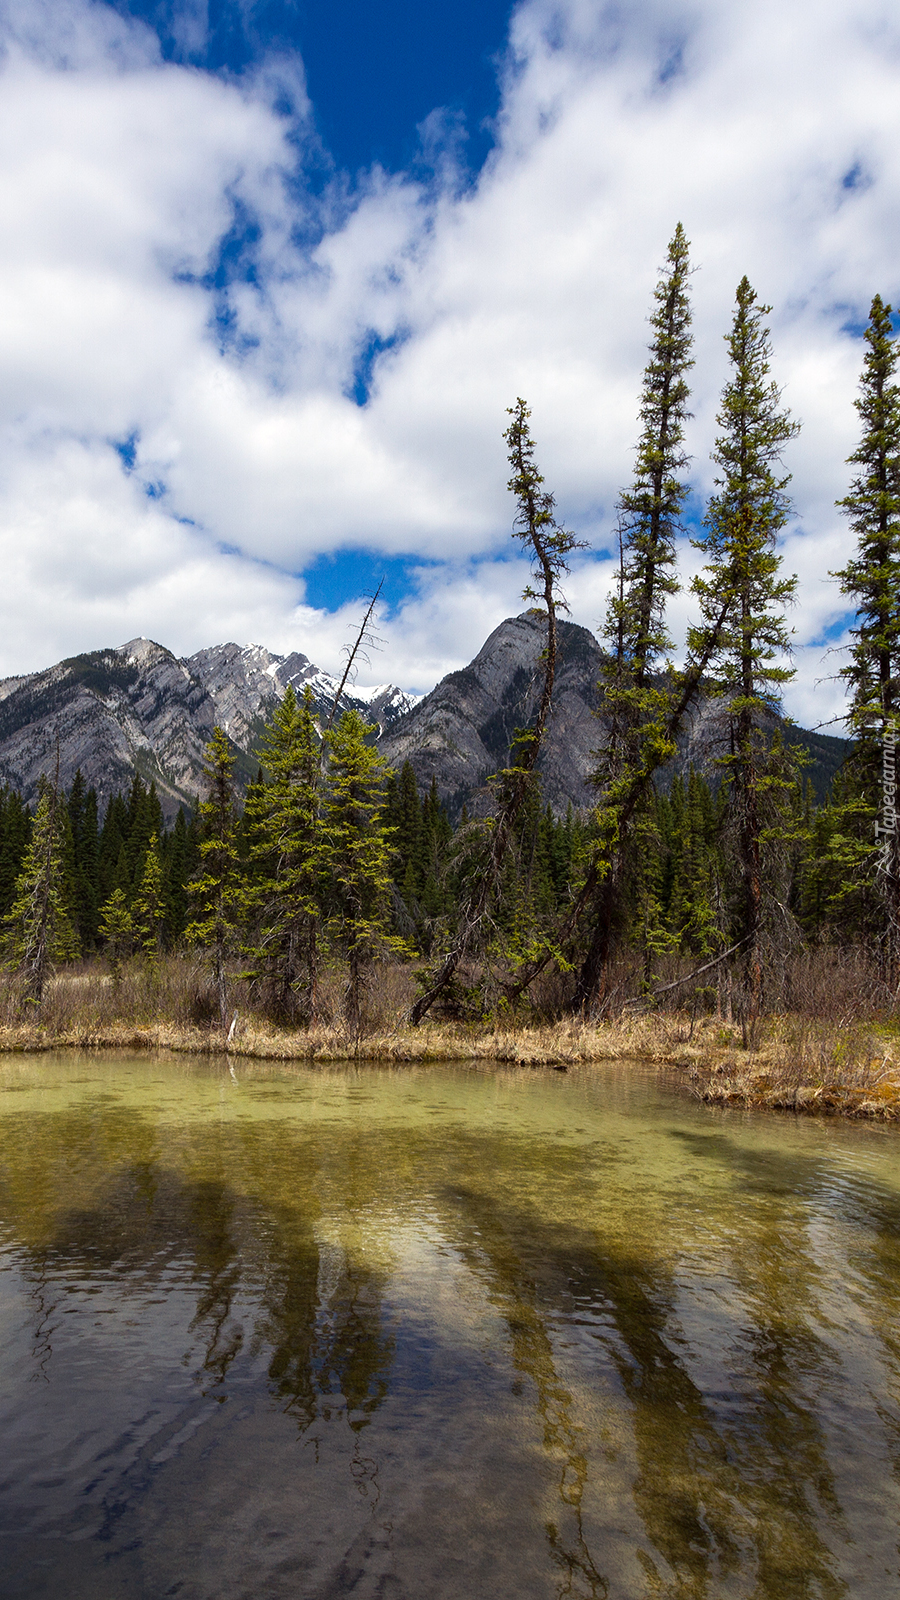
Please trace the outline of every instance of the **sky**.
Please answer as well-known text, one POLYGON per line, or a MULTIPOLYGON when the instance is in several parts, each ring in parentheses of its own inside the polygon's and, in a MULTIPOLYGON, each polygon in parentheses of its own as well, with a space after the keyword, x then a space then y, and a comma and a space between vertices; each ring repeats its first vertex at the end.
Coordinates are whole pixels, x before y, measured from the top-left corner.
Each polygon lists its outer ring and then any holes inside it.
MULTIPOLYGON (((781 543, 786 570, 799 576, 788 709, 802 724, 839 728, 841 651, 850 621, 833 572, 853 547, 835 500, 847 493, 864 325, 874 293, 900 304, 900 13, 881 0, 629 0, 628 6, 587 0, 447 0, 438 8, 407 0, 182 0, 112 5, 73 0, 0 0, 0 665, 10 675, 144 634, 183 654, 229 639, 303 653, 333 671, 374 586, 384 580, 377 627, 384 644, 359 677, 422 692, 473 656, 494 626, 520 609, 528 576, 513 538, 504 428, 517 395, 528 400, 538 461, 562 522, 586 542, 566 587, 573 621, 599 628, 611 577, 617 496, 630 482, 654 280, 679 219, 692 242, 695 361, 688 440, 695 519, 713 486, 712 450, 736 285, 745 272, 770 311, 774 375, 802 431, 784 452, 794 506, 781 543)), ((686 588, 671 609, 676 640, 692 612, 686 588)), ((685 540, 681 566, 687 584, 702 558, 685 540)))

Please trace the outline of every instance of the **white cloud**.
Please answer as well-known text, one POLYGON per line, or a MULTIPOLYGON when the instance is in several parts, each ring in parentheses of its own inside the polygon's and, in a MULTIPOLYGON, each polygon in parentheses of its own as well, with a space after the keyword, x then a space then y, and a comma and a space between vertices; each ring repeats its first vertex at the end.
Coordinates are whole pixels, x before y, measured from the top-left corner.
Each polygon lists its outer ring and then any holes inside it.
POLYGON ((118 472, 112 452, 69 438, 44 439, 37 450, 21 439, 14 441, 15 467, 7 473, 0 502, 0 561, 4 575, 4 650, 10 670, 24 671, 72 654, 146 633, 185 652, 200 647, 211 639, 264 637, 270 629, 286 638, 292 629, 292 598, 279 574, 239 557, 221 553, 210 540, 172 519, 130 479, 118 472), (18 604, 21 596, 30 597, 31 605, 18 604))
MULTIPOLYGON (((798 517, 784 548, 801 581, 796 623, 798 682, 787 701, 802 720, 822 720, 840 704, 836 685, 816 687, 823 633, 838 623, 843 601, 826 572, 846 560, 848 535, 833 503, 845 490, 860 346, 843 325, 864 320, 872 293, 900 294, 900 32, 882 1, 639 3, 613 12, 586 0, 526 0, 515 18, 495 151, 475 190, 460 192, 450 163, 432 188, 374 171, 354 193, 337 181, 317 200, 304 190, 305 91, 300 63, 274 62, 240 85, 160 62, 153 35, 102 8, 70 2, 0 8, 5 51, 0 77, 0 539, 7 550, 0 671, 19 671, 142 631, 184 651, 229 635, 299 648, 333 666, 347 619, 299 609, 295 574, 317 553, 355 544, 438 561, 389 627, 390 644, 373 671, 420 689, 471 655, 503 613, 518 609, 523 578, 511 554, 503 426, 517 393, 530 399, 539 460, 564 517, 602 548, 609 540, 617 491, 629 478, 652 283, 676 219, 693 240, 696 343, 692 436, 697 486, 705 493, 734 287, 744 271, 773 308, 774 372, 805 431, 787 454, 798 517), (210 280, 224 235, 252 220, 255 280, 217 288, 210 280), (350 396, 359 351, 374 339, 396 342, 375 360, 370 402, 361 409, 350 396), (277 75, 292 79, 293 121, 272 110, 277 75), (138 436, 131 476, 109 442, 138 436)), ((580 572, 574 617, 595 626, 602 610, 606 565, 580 572)))

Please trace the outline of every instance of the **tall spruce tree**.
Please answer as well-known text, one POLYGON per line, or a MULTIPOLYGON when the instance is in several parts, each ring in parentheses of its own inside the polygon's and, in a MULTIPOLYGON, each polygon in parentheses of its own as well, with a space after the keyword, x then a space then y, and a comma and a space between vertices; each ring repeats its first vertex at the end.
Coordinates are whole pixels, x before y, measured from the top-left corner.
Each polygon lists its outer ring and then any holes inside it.
POLYGON ((158 835, 153 833, 148 842, 141 879, 131 910, 132 928, 148 971, 154 978, 158 973, 163 924, 166 913, 164 871, 158 835))
POLYGON ((896 744, 900 727, 900 387, 895 381, 898 347, 893 337, 892 308, 875 295, 865 336, 867 347, 856 407, 863 425, 862 439, 848 461, 858 469, 848 494, 840 503, 857 537, 857 554, 837 575, 857 609, 849 660, 840 672, 850 691, 848 722, 855 741, 841 819, 831 847, 843 856, 846 880, 869 900, 874 886, 880 912, 866 931, 881 936, 893 975, 900 964, 900 848, 896 812, 896 744))
POLYGON ((96 792, 94 788, 86 790, 80 768, 76 773, 67 802, 73 840, 75 880, 75 906, 77 926, 82 950, 87 951, 95 948, 98 928, 98 860, 99 842, 96 792))
POLYGON ((406 944, 391 932, 391 880, 392 830, 384 821, 384 790, 388 766, 367 741, 370 730, 358 711, 345 711, 325 736, 329 757, 323 820, 325 863, 329 881, 328 930, 333 946, 347 961, 349 972, 344 1014, 351 1029, 358 1035, 363 1022, 362 999, 366 978, 376 957, 391 952, 404 956, 411 954, 406 944))
POLYGON ((199 848, 201 862, 200 875, 188 886, 193 915, 185 935, 190 942, 206 947, 211 956, 220 1022, 225 1028, 228 1014, 227 960, 236 940, 236 932, 243 910, 243 887, 237 843, 237 817, 233 774, 234 760, 227 736, 221 727, 215 726, 211 742, 206 746, 204 772, 206 795, 199 808, 201 834, 199 848))
POLYGON ((693 581, 703 622, 689 633, 689 646, 694 655, 707 649, 710 629, 718 628, 717 644, 709 660, 716 695, 724 706, 729 751, 722 759, 736 841, 739 889, 735 931, 744 944, 743 1016, 748 1025, 754 1025, 762 1004, 764 915, 767 890, 763 849, 771 824, 766 807, 784 791, 785 775, 768 769, 771 740, 765 733, 764 720, 780 708, 780 688, 794 674, 782 662, 790 641, 783 608, 793 597, 797 578, 783 577, 775 539, 789 516, 788 477, 778 472, 784 446, 800 430, 780 404, 781 392, 770 376, 770 336, 764 319, 772 308, 762 305, 745 275, 738 286, 733 326, 726 338, 733 375, 724 390, 717 420, 721 430, 712 458, 719 471, 705 517, 705 536, 697 542, 708 559, 703 574, 693 581))
POLYGON ((605 630, 611 657, 605 686, 609 719, 622 718, 628 726, 645 721, 655 702, 640 699, 650 677, 672 645, 665 618, 665 601, 679 589, 676 573, 676 539, 683 530, 680 516, 689 490, 684 475, 690 460, 683 443, 689 393, 687 374, 693 365, 689 284, 689 243, 679 222, 668 248, 667 259, 654 292, 656 308, 650 320, 653 333, 642 389, 640 416, 643 426, 637 448, 633 483, 619 500, 620 583, 608 609, 605 630))
POLYGON ((112 980, 116 986, 120 982, 123 964, 132 951, 134 930, 132 917, 123 888, 118 886, 100 909, 98 927, 99 936, 104 940, 105 952, 112 980))
POLYGON ((322 915, 323 853, 320 819, 321 787, 321 750, 313 714, 312 691, 307 684, 300 702, 290 684, 267 726, 262 755, 268 781, 251 786, 245 811, 251 829, 253 856, 260 869, 252 881, 251 896, 257 912, 257 932, 252 951, 273 1012, 283 1018, 315 1019, 318 937, 322 915))
POLYGON ((619 500, 620 582, 608 608, 604 630, 607 652, 600 685, 606 737, 592 778, 599 792, 597 813, 599 867, 587 917, 588 943, 579 974, 575 1003, 582 1007, 594 1006, 611 953, 617 917, 630 899, 627 880, 636 827, 645 836, 652 810, 649 779, 673 754, 671 723, 679 692, 674 679, 658 679, 671 643, 665 617, 666 600, 677 592, 676 547, 688 485, 684 477, 689 461, 684 442, 692 354, 689 243, 679 222, 654 292, 655 309, 650 319, 652 334, 641 394, 640 415, 643 426, 637 448, 633 483, 619 500))
POLYGON ((22 869, 25 852, 31 836, 32 820, 17 791, 5 786, 0 789, 0 918, 5 917, 15 901, 16 884, 22 869))
POLYGON ((489 831, 483 831, 481 858, 458 908, 457 925, 447 950, 424 991, 409 1011, 410 1022, 416 1026, 452 981, 462 958, 472 951, 482 937, 486 919, 500 887, 509 847, 520 815, 536 783, 536 767, 550 713, 555 675, 558 643, 557 610, 568 609, 560 588, 572 552, 581 547, 579 541, 556 521, 555 497, 544 488, 544 478, 538 469, 529 425, 530 409, 520 396, 514 408, 507 408, 512 421, 504 433, 512 473, 507 486, 517 499, 513 533, 531 559, 534 583, 527 586, 523 594, 546 624, 546 645, 541 658, 543 669, 536 712, 529 727, 516 730, 508 767, 496 776, 497 806, 489 831))
POLYGON ((55 785, 43 780, 30 841, 25 852, 21 872, 16 882, 14 903, 6 919, 8 964, 22 973, 26 1001, 40 1006, 45 985, 55 961, 75 958, 79 953, 77 934, 71 919, 65 877, 65 817, 62 799, 55 785))
POLYGON ((165 899, 166 905, 165 930, 168 941, 175 944, 182 936, 188 920, 188 884, 196 869, 199 860, 197 846, 197 820, 187 821, 183 807, 179 808, 172 831, 165 839, 164 863, 165 871, 165 899))

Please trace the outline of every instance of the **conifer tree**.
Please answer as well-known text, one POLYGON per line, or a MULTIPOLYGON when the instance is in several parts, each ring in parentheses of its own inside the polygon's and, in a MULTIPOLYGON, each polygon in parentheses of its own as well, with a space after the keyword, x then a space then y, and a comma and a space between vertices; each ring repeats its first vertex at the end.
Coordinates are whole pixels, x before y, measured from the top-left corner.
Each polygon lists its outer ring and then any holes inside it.
POLYGON ((511 838, 521 811, 535 784, 537 762, 549 718, 555 677, 558 638, 557 611, 567 607, 559 586, 568 569, 568 558, 581 544, 556 521, 554 496, 544 488, 544 477, 538 470, 529 424, 530 410, 521 396, 509 411, 512 421, 504 433, 512 475, 507 486, 518 504, 512 532, 531 559, 534 581, 523 593, 546 623, 546 645, 542 655, 543 671, 537 710, 530 727, 517 730, 510 754, 510 765, 496 776, 497 794, 496 815, 484 835, 481 861, 458 908, 457 929, 432 979, 410 1010, 410 1022, 416 1026, 451 982, 461 960, 477 943, 487 913, 497 895, 511 838))
POLYGON ((399 777, 392 773, 387 786, 385 814, 395 830, 395 880, 404 899, 410 907, 415 907, 421 894, 424 877, 422 843, 422 806, 413 768, 408 760, 403 765, 399 777))
POLYGON ((724 945, 720 914, 722 870, 718 846, 721 821, 708 784, 691 766, 686 791, 679 779, 681 814, 671 831, 670 846, 673 857, 668 912, 668 920, 677 949, 693 956, 707 956, 724 945))
POLYGON ((122 795, 117 793, 111 796, 107 805, 100 836, 98 874, 98 900, 104 905, 116 887, 122 887, 125 891, 127 882, 126 899, 130 902, 131 883, 127 865, 127 858, 122 856, 129 829, 128 806, 122 795))
POLYGON ((165 839, 165 928, 167 939, 174 943, 182 937, 188 920, 188 884, 199 863, 196 822, 187 820, 183 809, 180 805, 171 833, 165 839))
POLYGON ((126 849, 131 879, 131 898, 139 891, 142 880, 151 837, 155 835, 159 840, 164 830, 163 816, 154 781, 147 788, 139 776, 135 775, 128 800, 128 829, 126 849))
POLYGON ((780 708, 780 688, 794 674, 781 663, 790 643, 783 607, 793 599, 797 578, 781 576, 776 540, 789 515, 788 477, 779 474, 782 451, 799 429, 780 405, 780 391, 770 377, 770 337, 764 319, 771 308, 760 304, 746 276, 738 285, 734 321, 727 341, 733 374, 724 390, 717 420, 721 429, 712 458, 719 471, 705 517, 705 536, 697 543, 708 559, 702 575, 693 582, 703 622, 689 634, 689 648, 696 654, 706 648, 711 628, 718 628, 717 643, 708 663, 715 678, 714 692, 725 708, 730 752, 722 758, 736 838, 740 890, 736 932, 745 945, 744 1020, 752 1026, 760 1012, 763 985, 764 855, 767 799, 787 781, 767 769, 768 742, 762 726, 764 719, 780 708))
POLYGON ((320 821, 321 751, 314 720, 312 691, 307 684, 300 702, 290 684, 267 727, 262 753, 268 781, 253 785, 244 812, 251 827, 252 853, 261 870, 250 892, 258 914, 258 933, 253 952, 260 964, 273 1010, 281 1016, 299 1015, 306 1021, 314 1020, 316 1005, 317 959, 323 885, 323 853, 320 821))
POLYGON ((843 857, 845 878, 859 887, 871 881, 875 865, 881 910, 881 926, 870 929, 886 941, 889 967, 896 970, 900 956, 900 848, 896 812, 896 748, 900 722, 900 387, 895 380, 898 348, 893 336, 892 308, 875 295, 865 336, 867 347, 856 407, 863 425, 862 439, 848 462, 858 469, 849 493, 840 503, 857 537, 857 555, 836 575, 858 609, 849 659, 841 673, 851 693, 847 720, 856 744, 848 771, 850 782, 839 827, 831 847, 843 857))
POLYGON ((433 921, 446 913, 449 905, 445 882, 445 868, 453 831, 446 811, 439 797, 435 779, 433 775, 431 783, 422 803, 417 862, 420 904, 425 917, 433 921))
POLYGON ((158 836, 154 831, 148 842, 141 881, 131 909, 131 919, 133 931, 150 974, 155 975, 158 970, 162 928, 166 913, 164 874, 158 836))
POLYGON ((689 245, 680 222, 669 245, 666 264, 654 291, 656 308, 650 320, 653 331, 639 409, 643 427, 637 448, 633 483, 619 500, 620 582, 608 611, 605 629, 611 656, 604 684, 608 714, 614 730, 619 722, 629 731, 657 709, 654 696, 647 697, 648 680, 672 647, 665 615, 666 600, 677 592, 676 539, 683 531, 681 514, 689 489, 684 477, 689 461, 683 442, 689 394, 687 375, 693 365, 689 281, 689 245))
POLYGON ((390 952, 408 956, 409 948, 391 932, 391 877, 392 831, 382 818, 387 765, 365 739, 369 729, 357 710, 345 711, 325 736, 328 750, 327 785, 322 822, 326 869, 329 881, 328 928, 332 944, 347 960, 349 971, 345 1008, 347 1022, 357 1035, 362 1025, 362 993, 368 971, 377 956, 390 952))
POLYGON ((74 907, 80 942, 84 952, 92 949, 96 943, 98 928, 98 864, 99 844, 96 789, 86 789, 80 768, 75 775, 67 804, 72 833, 74 857, 74 907))
POLYGON ((18 793, 7 786, 0 790, 0 920, 11 910, 15 897, 16 883, 22 870, 24 856, 32 832, 32 820, 18 793))
POLYGON ((98 931, 105 944, 105 950, 113 982, 117 986, 120 980, 123 963, 131 952, 133 936, 133 922, 124 891, 120 886, 115 889, 100 910, 98 931))
POLYGON ((76 933, 69 916, 65 884, 63 810, 59 794, 55 786, 43 781, 30 841, 24 856, 22 870, 16 883, 14 903, 6 919, 8 963, 23 973, 26 999, 39 1006, 53 964, 60 960, 74 959, 79 953, 76 933))
POLYGON ((237 820, 233 774, 234 760, 227 736, 221 727, 215 726, 211 742, 206 746, 204 772, 206 795, 199 808, 201 834, 199 848, 201 861, 200 874, 189 886, 192 919, 186 931, 187 939, 210 950, 221 1026, 226 1027, 228 1014, 227 959, 236 941, 236 932, 243 909, 243 890, 237 843, 237 820))
MULTIPOLYGON (((588 916, 588 945, 578 977, 576 1004, 593 1006, 609 958, 618 920, 630 897, 628 873, 642 871, 631 842, 635 824, 645 837, 653 811, 649 788, 652 774, 674 754, 672 719, 677 710, 679 687, 674 680, 656 680, 671 644, 665 617, 666 600, 677 592, 676 547, 688 485, 684 477, 689 460, 683 444, 689 394, 687 376, 693 364, 689 293, 689 244, 680 222, 669 245, 666 262, 656 286, 649 360, 644 373, 640 412, 643 427, 637 449, 633 484, 619 499, 620 571, 618 589, 610 603, 604 630, 608 650, 600 684, 606 737, 592 778, 600 794, 595 816, 598 860, 588 916)), ((639 857, 649 842, 643 837, 639 857)))
POLYGON ((885 936, 884 910, 869 868, 874 853, 873 828, 877 813, 874 801, 866 793, 852 753, 835 775, 827 801, 814 808, 807 802, 806 836, 799 864, 797 890, 798 916, 808 941, 824 943, 832 941, 876 945, 885 936))

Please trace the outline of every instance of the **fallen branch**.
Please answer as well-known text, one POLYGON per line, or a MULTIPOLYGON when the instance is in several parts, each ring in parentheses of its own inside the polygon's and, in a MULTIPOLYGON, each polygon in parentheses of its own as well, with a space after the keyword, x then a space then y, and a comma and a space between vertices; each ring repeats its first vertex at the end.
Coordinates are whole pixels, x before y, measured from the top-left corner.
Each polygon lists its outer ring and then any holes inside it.
POLYGON ((694 979, 727 959, 748 942, 751 935, 747 935, 728 949, 699 967, 685 975, 652 991, 646 995, 626 1000, 623 1005, 637 1005, 642 1004, 694 979))

